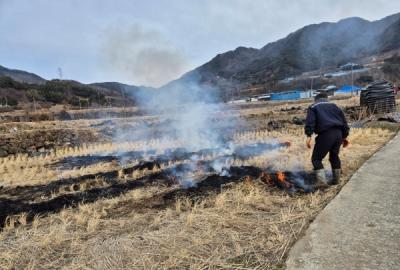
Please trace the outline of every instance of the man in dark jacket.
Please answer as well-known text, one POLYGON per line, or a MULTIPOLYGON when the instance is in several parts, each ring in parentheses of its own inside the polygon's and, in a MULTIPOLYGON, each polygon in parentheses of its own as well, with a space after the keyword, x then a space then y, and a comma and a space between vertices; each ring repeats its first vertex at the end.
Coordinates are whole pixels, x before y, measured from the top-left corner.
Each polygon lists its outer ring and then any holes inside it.
POLYGON ((317 181, 317 186, 322 187, 326 187, 328 183, 326 179, 325 171, 323 166, 322 161, 328 153, 333 175, 333 178, 331 184, 338 184, 340 180, 341 166, 341 162, 339 156, 340 146, 347 147, 348 143, 347 139, 346 139, 349 134, 349 128, 343 112, 337 105, 328 101, 327 95, 322 93, 317 95, 315 98, 315 103, 308 108, 305 129, 305 133, 307 137, 307 147, 311 149, 311 136, 315 133, 318 135, 315 140, 315 144, 312 156, 312 162, 317 181))

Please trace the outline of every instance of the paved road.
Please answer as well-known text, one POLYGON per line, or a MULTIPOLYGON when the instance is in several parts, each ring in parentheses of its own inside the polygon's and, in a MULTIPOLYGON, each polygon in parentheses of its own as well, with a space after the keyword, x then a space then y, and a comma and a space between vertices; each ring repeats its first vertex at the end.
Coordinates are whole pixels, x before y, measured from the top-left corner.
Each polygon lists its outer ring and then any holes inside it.
POLYGON ((363 165, 337 195, 317 217, 307 230, 305 236, 296 243, 290 252, 286 263, 288 270, 297 270, 304 269, 311 270, 322 269, 326 270, 333 269, 347 270, 354 269, 383 269, 387 270, 400 269, 400 135, 397 135, 394 139, 373 156, 363 165))

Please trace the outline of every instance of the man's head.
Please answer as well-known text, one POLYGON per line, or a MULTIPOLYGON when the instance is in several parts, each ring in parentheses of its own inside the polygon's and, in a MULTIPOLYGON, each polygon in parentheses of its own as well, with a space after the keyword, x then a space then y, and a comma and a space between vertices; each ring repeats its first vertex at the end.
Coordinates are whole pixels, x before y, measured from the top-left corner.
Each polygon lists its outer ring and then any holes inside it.
POLYGON ((327 99, 328 97, 329 96, 325 93, 320 93, 316 95, 314 99, 315 99, 315 101, 322 99, 327 99))

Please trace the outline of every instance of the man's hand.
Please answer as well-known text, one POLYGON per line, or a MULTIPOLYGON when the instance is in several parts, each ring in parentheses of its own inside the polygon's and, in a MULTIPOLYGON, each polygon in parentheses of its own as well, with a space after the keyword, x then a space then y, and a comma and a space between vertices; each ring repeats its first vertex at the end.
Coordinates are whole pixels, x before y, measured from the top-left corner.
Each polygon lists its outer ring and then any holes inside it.
POLYGON ((349 141, 347 139, 343 139, 342 142, 343 147, 345 148, 349 145, 349 141))
POLYGON ((312 145, 311 137, 307 137, 306 142, 306 144, 307 148, 311 149, 312 145))

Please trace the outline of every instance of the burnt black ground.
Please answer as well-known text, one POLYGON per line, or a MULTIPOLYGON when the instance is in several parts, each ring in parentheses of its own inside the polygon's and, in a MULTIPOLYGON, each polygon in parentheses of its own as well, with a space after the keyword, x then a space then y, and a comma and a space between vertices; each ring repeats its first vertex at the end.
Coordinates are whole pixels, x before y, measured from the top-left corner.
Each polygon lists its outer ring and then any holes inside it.
MULTIPOLYGON (((102 176, 106 181, 108 185, 103 187, 95 187, 84 190, 77 190, 70 193, 56 195, 56 197, 45 200, 37 200, 40 198, 51 195, 53 191, 59 189, 60 185, 82 182, 93 178, 94 175, 76 178, 65 179, 46 185, 28 186, 5 190, 0 193, 0 227, 4 226, 7 216, 16 215, 23 213, 27 213, 27 221, 31 222, 36 215, 44 215, 58 212, 65 208, 76 207, 80 204, 85 203, 91 203, 100 199, 117 197, 131 190, 142 187, 154 185, 159 186, 176 186, 172 190, 162 194, 157 194, 150 200, 144 200, 151 203, 141 205, 145 208, 164 208, 169 206, 175 202, 178 197, 188 197, 192 199, 199 199, 212 193, 217 193, 221 191, 221 186, 242 181, 246 177, 259 178, 264 171, 259 168, 250 166, 234 167, 230 167, 227 172, 227 176, 222 176, 211 172, 211 168, 203 168, 210 172, 192 186, 188 188, 183 188, 177 184, 177 181, 175 176, 177 171, 185 172, 191 169, 190 165, 182 164, 170 169, 169 169, 137 179, 120 182, 117 180, 118 172, 103 173, 102 176)), ((288 180, 292 180, 293 172, 286 172, 288 180)), ((276 178, 275 171, 270 174, 276 178)), ((135 170, 130 167, 129 171, 135 170)), ((207 167, 207 164, 201 165, 207 167)))
POLYGON ((228 146, 224 146, 217 148, 202 149, 198 151, 189 151, 184 148, 180 148, 166 149, 163 154, 157 155, 155 150, 141 151, 125 151, 108 153, 104 154, 66 157, 50 165, 50 167, 62 170, 70 170, 76 168, 87 167, 102 162, 117 162, 121 164, 128 164, 135 160, 142 160, 155 161, 161 163, 172 161, 178 161, 198 158, 203 155, 219 154, 230 151, 231 158, 243 159, 259 155, 265 152, 276 150, 283 147, 287 147, 287 145, 283 143, 256 143, 254 144, 242 145, 230 150, 228 146))
MULTIPOLYGON (((233 153, 223 155, 214 160, 204 161, 200 159, 202 155, 220 154, 227 150, 218 148, 206 149, 195 152, 189 152, 185 149, 181 148, 166 151, 163 155, 156 156, 149 161, 143 161, 136 165, 122 169, 122 174, 128 176, 138 170, 160 168, 163 162, 182 160, 192 160, 188 163, 184 163, 138 179, 127 178, 122 181, 118 179, 121 170, 84 175, 79 177, 60 179, 46 184, 30 185, 0 189, 0 226, 4 226, 7 216, 27 213, 28 222, 32 220, 34 216, 58 212, 65 208, 74 207, 82 203, 91 203, 104 198, 113 198, 137 188, 153 185, 166 186, 178 186, 174 190, 162 195, 161 204, 167 206, 180 196, 197 197, 207 196, 210 192, 219 192, 222 185, 241 181, 246 175, 257 179, 264 171, 259 168, 248 166, 225 168, 223 172, 216 172, 213 164, 217 161, 224 165, 224 160, 233 158, 242 159, 257 155, 283 147, 287 147, 287 144, 278 143, 274 144, 259 143, 236 147, 233 153), (185 185, 186 176, 195 170, 202 180, 185 185)), ((136 159, 149 154, 155 154, 154 150, 146 153, 142 152, 128 152, 105 156, 82 156, 65 159, 53 165, 70 166, 75 162, 86 165, 116 158, 132 157, 136 159)), ((287 171, 288 180, 292 182, 293 189, 286 191, 294 192, 298 189, 307 192, 313 191, 298 185, 299 174, 287 171)), ((271 174, 276 186, 281 187, 273 170, 266 170, 271 174)), ((300 178, 305 179, 308 177, 303 173, 300 178)))
MULTIPOLYGON (((7 216, 27 213, 27 220, 31 222, 35 215, 41 215, 49 213, 55 213, 65 208, 74 207, 81 203, 91 203, 104 198, 113 198, 136 188, 157 184, 170 186, 176 183, 170 178, 169 171, 165 171, 138 179, 120 183, 115 180, 113 183, 108 186, 81 191, 69 194, 62 194, 49 200, 40 202, 32 202, 37 196, 41 196, 43 192, 37 192, 45 187, 41 186, 20 187, 2 193, 2 198, 0 198, 0 224, 3 226, 7 216), (15 198, 20 193, 20 199, 13 199, 3 198, 6 193, 12 194, 15 198)), ((262 172, 258 168, 244 167, 235 169, 236 174, 228 177, 225 176, 211 175, 207 177, 200 183, 196 186, 183 191, 174 191, 170 194, 164 194, 165 198, 171 199, 179 195, 189 195, 200 194, 206 191, 218 191, 221 185, 224 184, 239 181, 244 176, 251 172, 254 175, 262 172)), ((111 173, 107 176, 111 178, 117 176, 113 173, 111 173)), ((72 179, 67 180, 72 182, 72 179)))

